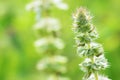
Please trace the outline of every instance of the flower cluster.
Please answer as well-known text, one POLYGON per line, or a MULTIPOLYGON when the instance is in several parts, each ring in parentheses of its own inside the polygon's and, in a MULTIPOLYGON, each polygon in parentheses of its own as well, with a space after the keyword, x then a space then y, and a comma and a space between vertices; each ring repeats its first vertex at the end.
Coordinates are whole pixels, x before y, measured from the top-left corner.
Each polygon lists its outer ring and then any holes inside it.
POLYGON ((34 26, 34 30, 38 31, 36 32, 42 32, 38 35, 43 35, 42 31, 43 32, 46 33, 46 34, 51 32, 58 31, 60 30, 59 21, 57 19, 48 17, 46 18, 42 18, 44 19, 39 20, 39 22, 37 22, 34 26))
POLYGON ((60 9, 64 9, 64 10, 68 9, 68 8, 67 4, 63 3, 62 0, 36 0, 32 2, 26 6, 26 9, 29 10, 33 9, 35 11, 38 9, 48 9, 52 7, 52 5, 55 6, 60 9))
POLYGON ((94 56, 94 63, 90 60, 92 59, 86 58, 85 61, 80 64, 82 70, 85 72, 91 71, 92 72, 101 70, 107 68, 108 66, 107 60, 105 59, 103 55, 102 55, 99 57, 94 56))
POLYGON ((36 14, 36 20, 39 20, 41 17, 41 15, 44 11, 49 12, 52 6, 55 6, 60 9, 67 10, 68 8, 67 4, 63 3, 63 1, 61 0, 34 0, 34 1, 30 3, 26 6, 26 10, 30 11, 31 10, 35 12, 36 14))
POLYGON ((62 0, 34 0, 34 1, 27 5, 26 9, 28 10, 32 10, 33 11, 36 13, 36 23, 33 27, 35 34, 37 34, 38 40, 36 40, 34 45, 36 49, 38 52, 43 54, 44 56, 40 60, 37 65, 37 69, 41 71, 46 72, 47 77, 48 76, 47 80, 69 80, 69 78, 63 77, 62 78, 62 74, 63 74, 67 71, 66 66, 65 66, 68 60, 66 57, 60 55, 60 49, 61 51, 64 47, 64 42, 60 39, 58 35, 60 31, 61 27, 60 29, 60 24, 58 20, 52 17, 50 17, 50 11, 52 6, 56 6, 57 8, 65 10, 69 8, 68 7, 67 4, 63 3, 62 0))
POLYGON ((57 72, 57 75, 59 72, 59 74, 67 72, 66 71, 66 67, 64 66, 67 62, 67 58, 63 56, 58 55, 54 55, 56 56, 46 57, 44 58, 38 62, 37 69, 39 70, 48 72, 48 71, 52 73, 53 72, 57 72))
POLYGON ((77 13, 73 14, 73 21, 74 19, 73 25, 74 27, 72 28, 74 33, 75 33, 75 40, 77 47, 77 52, 80 57, 86 57, 85 61, 84 61, 80 64, 81 68, 81 70, 82 70, 86 73, 83 79, 84 80, 108 80, 110 79, 103 77, 105 76, 99 76, 98 73, 99 71, 107 68, 108 67, 108 63, 106 58, 105 60, 104 54, 104 50, 101 44, 100 44, 94 41, 99 37, 97 32, 96 29, 92 23, 91 18, 92 20, 91 14, 90 16, 90 12, 88 12, 85 8, 81 7, 75 12, 77 13))
POLYGON ((41 53, 51 52, 59 50, 62 50, 64 48, 64 44, 62 40, 60 38, 46 37, 44 38, 40 38, 39 40, 35 41, 35 46, 37 51, 41 53))

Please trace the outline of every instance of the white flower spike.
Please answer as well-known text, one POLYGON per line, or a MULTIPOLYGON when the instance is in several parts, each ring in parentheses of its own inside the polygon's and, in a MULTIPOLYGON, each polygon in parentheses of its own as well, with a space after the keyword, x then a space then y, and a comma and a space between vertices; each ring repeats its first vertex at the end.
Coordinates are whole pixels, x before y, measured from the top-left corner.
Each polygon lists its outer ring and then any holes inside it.
POLYGON ((75 40, 77 47, 77 52, 80 57, 84 57, 86 58, 85 61, 84 61, 80 64, 79 64, 81 68, 81 70, 85 72, 85 74, 83 78, 83 80, 111 80, 106 77, 99 75, 99 71, 105 69, 109 66, 107 60, 104 56, 104 52, 103 48, 101 44, 95 42, 95 41, 98 37, 98 34, 95 27, 93 25, 91 20, 92 18, 90 14, 90 12, 88 12, 85 8, 81 7, 76 11, 77 12, 73 14, 73 29, 72 27, 74 34, 75 32, 75 40))
POLYGON ((39 71, 45 73, 45 76, 47 76, 45 80, 70 80, 70 79, 66 77, 62 77, 62 74, 64 74, 68 71, 67 70, 66 66, 65 66, 68 60, 65 56, 62 56, 59 54, 64 47, 65 45, 62 39, 58 38, 60 37, 58 36, 61 28, 58 19, 52 18, 50 15, 51 9, 53 8, 50 8, 54 6, 60 9, 64 10, 68 9, 68 8, 67 4, 63 3, 63 1, 61 0, 34 0, 34 1, 27 5, 26 8, 28 11, 32 11, 35 12, 36 18, 36 23, 33 27, 34 31, 37 35, 38 36, 38 40, 35 41, 34 45, 36 49, 38 52, 39 53, 43 53, 40 55, 43 55, 39 62, 38 63, 36 67, 39 71))

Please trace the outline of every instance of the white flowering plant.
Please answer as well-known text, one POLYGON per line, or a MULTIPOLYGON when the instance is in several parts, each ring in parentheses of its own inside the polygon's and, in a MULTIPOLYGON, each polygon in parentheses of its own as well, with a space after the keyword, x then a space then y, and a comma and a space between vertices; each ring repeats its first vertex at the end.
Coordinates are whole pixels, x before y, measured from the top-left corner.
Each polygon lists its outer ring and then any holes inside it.
POLYGON ((59 19, 54 18, 50 16, 50 12, 52 7, 55 6, 60 9, 64 10, 68 9, 68 8, 67 4, 63 3, 63 1, 61 0, 34 0, 33 2, 29 3, 26 7, 27 10, 31 10, 35 12, 36 16, 36 22, 34 26, 33 27, 35 34, 37 34, 38 40, 36 40, 34 45, 36 49, 38 52, 43 54, 44 56, 40 60, 37 65, 37 69, 41 71, 41 72, 45 72, 47 77, 48 77, 47 80, 69 80, 69 78, 65 77, 62 76, 62 74, 66 73, 67 70, 66 65, 66 64, 68 60, 65 56, 62 56, 59 54, 60 52, 64 47, 64 43, 62 39, 60 39, 58 35, 61 29, 60 24, 58 20, 59 19))
POLYGON ((80 69, 85 72, 85 74, 83 78, 83 80, 112 80, 108 78, 99 74, 99 71, 102 70, 107 69, 105 68, 109 67, 107 60, 104 56, 104 50, 101 44, 100 44, 94 41, 99 37, 99 36, 94 25, 93 25, 91 20, 92 18, 90 14, 91 13, 87 11, 86 8, 80 7, 73 15, 73 27, 72 29, 75 34, 75 40, 77 47, 77 53, 80 57, 84 57, 86 58, 85 61, 84 61, 80 64, 78 65, 82 68, 80 69))

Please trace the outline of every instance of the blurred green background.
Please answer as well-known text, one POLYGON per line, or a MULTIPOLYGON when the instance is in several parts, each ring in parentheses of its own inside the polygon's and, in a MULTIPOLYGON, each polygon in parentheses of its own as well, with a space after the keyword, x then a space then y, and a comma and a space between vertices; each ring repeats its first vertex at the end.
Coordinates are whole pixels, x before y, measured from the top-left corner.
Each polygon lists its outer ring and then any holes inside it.
MULTIPOLYGON (((33 32, 33 27, 32 27, 35 22, 34 15, 35 17, 34 13, 26 11, 25 8, 26 4, 32 1, 33 0, 0 0, 0 80, 41 80, 40 72, 36 69, 36 64, 41 57, 35 50, 33 44, 36 39, 35 35, 33 32)), ((52 11, 52 16, 57 18, 60 20, 62 28, 61 37, 64 41, 66 44, 66 46, 62 54, 68 57, 69 61, 67 65, 68 69, 68 73, 64 76, 67 76, 71 78, 71 80, 81 80, 83 73, 79 68, 78 64, 83 60, 76 54, 76 50, 74 46, 75 45, 74 40, 74 35, 71 29, 72 27, 72 13, 80 6, 86 6, 91 12, 94 17, 93 20, 94 26, 95 24, 100 35, 100 38, 96 41, 103 44, 105 50, 105 54, 108 59, 110 63, 110 68, 105 71, 105 74, 109 76, 112 80, 120 80, 120 0, 64 0, 69 6, 69 10, 65 11, 59 10, 57 8, 53 8, 52 11)))

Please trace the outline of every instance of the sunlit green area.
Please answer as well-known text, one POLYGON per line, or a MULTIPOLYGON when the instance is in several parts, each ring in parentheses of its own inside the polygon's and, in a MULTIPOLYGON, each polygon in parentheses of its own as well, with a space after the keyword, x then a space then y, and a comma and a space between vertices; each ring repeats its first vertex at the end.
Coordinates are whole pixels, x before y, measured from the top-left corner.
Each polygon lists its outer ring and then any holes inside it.
MULTIPOLYGON (((33 26, 35 22, 35 14, 32 12, 26 11, 25 8, 26 4, 32 1, 33 0, 0 0, 0 80, 42 80, 42 73, 36 69, 36 65, 39 60, 41 59, 41 55, 37 53, 34 44, 36 37, 33 30, 33 26)), ((71 80, 81 80, 82 77, 84 73, 81 71, 79 66, 78 65, 83 59, 79 57, 76 53, 76 51, 74 39, 74 35, 72 31, 72 14, 75 10, 81 6, 83 6, 87 7, 92 14, 93 16, 93 22, 97 29, 100 35, 100 37, 97 41, 103 45, 105 50, 105 55, 109 62, 110 66, 110 68, 105 71, 104 74, 108 75, 112 80, 120 80, 120 29, 120 0, 63 0, 69 5, 69 9, 65 11, 61 10, 56 9, 58 8, 53 7, 51 11, 52 18, 53 17, 57 18, 60 20, 62 29, 60 35, 66 44, 64 50, 62 51, 62 55, 67 56, 69 60, 67 65, 68 71, 65 76, 67 76, 71 78, 71 80)))

